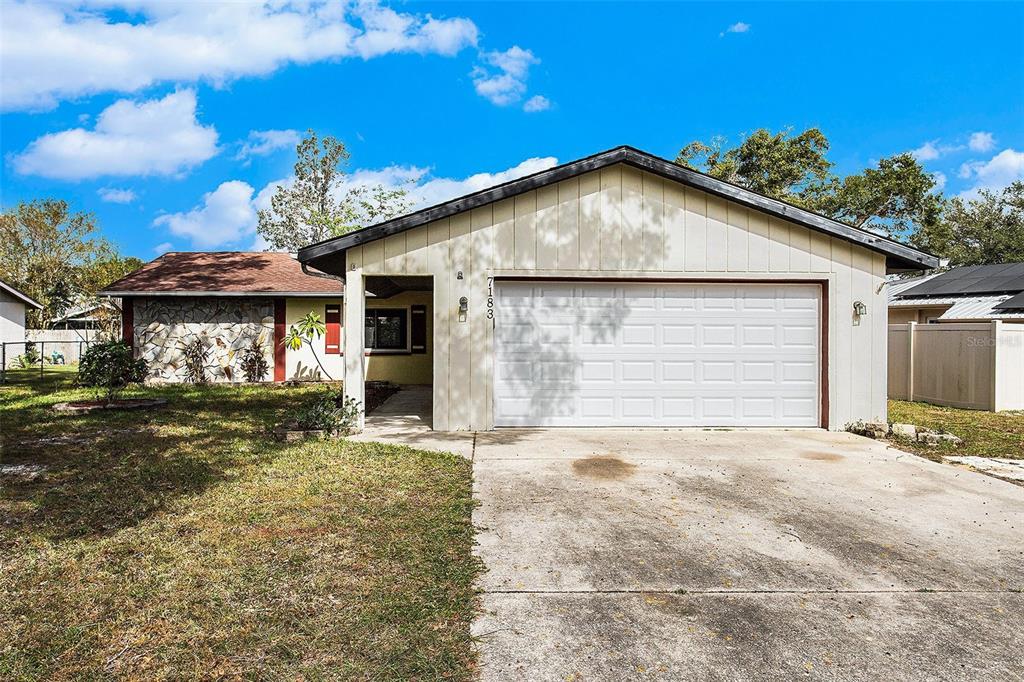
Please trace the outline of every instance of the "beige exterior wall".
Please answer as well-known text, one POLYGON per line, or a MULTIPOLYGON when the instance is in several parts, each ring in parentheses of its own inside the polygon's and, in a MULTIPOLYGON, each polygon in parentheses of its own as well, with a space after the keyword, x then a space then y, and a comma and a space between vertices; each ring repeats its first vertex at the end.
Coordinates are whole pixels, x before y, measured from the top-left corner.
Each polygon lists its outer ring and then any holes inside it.
MULTIPOLYGON (((427 354, 370 352, 366 357, 366 380, 388 381, 398 384, 430 384, 432 380, 432 353, 433 349, 432 326, 432 317, 429 313, 433 295, 429 292, 406 292, 387 299, 367 299, 366 308, 407 308, 415 304, 428 305, 427 328, 427 354)), ((304 345, 300 351, 286 350, 286 380, 326 380, 309 347, 304 345)), ((325 307, 329 304, 342 304, 342 298, 293 298, 286 301, 286 323, 291 326, 310 311, 317 313, 323 321, 325 315, 325 307)), ((334 380, 344 380, 344 357, 339 354, 326 355, 324 337, 314 340, 315 351, 329 376, 334 380)), ((342 331, 342 347, 346 328, 343 324, 342 331)), ((361 324, 358 332, 364 333, 361 324)))
POLYGON ((828 287, 830 429, 840 429, 854 419, 884 419, 886 415, 886 337, 885 256, 635 169, 621 165, 579 176, 347 250, 348 290, 364 276, 382 274, 433 275, 433 326, 434 428, 438 430, 492 429, 493 326, 487 312, 492 277, 581 277, 794 280, 825 280, 828 287), (854 300, 865 302, 869 313, 855 326, 852 311, 854 300), (469 300, 468 314, 461 320, 457 304, 462 296, 469 300))
POLYGON ((1024 409, 1024 326, 993 322, 891 325, 888 332, 889 362, 889 398, 918 401, 961 408, 996 411, 1024 409))

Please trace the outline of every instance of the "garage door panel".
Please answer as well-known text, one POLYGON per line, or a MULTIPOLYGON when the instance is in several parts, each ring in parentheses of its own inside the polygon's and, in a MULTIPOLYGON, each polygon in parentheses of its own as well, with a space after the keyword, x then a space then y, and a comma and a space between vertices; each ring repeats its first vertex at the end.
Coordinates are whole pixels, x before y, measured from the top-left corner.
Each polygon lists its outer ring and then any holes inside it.
POLYGON ((818 421, 818 332, 819 288, 815 285, 735 285, 599 283, 496 283, 495 383, 494 388, 495 423, 500 426, 816 426, 818 421))

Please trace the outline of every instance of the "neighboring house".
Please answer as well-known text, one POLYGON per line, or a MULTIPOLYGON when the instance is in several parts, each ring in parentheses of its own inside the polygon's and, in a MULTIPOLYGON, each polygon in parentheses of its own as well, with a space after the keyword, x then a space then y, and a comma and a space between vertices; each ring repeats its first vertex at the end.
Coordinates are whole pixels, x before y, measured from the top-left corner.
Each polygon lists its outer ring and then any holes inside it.
MULTIPOLYGON (((21 343, 25 341, 25 319, 26 307, 34 309, 41 309, 42 305, 30 297, 0 279, 0 342, 8 343, 13 342, 21 343)), ((11 347, 18 354, 23 353, 23 346, 19 345, 11 347)))
MULTIPOLYGON (((433 426, 436 430, 490 429, 499 426, 766 426, 842 428, 855 419, 886 418, 886 274, 938 267, 937 259, 916 249, 732 185, 629 147, 620 147, 301 249, 297 259, 313 268, 345 278, 344 320, 347 327, 363 325, 371 299, 416 294, 428 297, 433 327, 424 337, 432 344, 433 426)), ((374 363, 365 356, 366 340, 402 336, 399 323, 382 317, 374 331, 343 335, 345 392, 360 402, 374 363)))
POLYGON ((932 273, 921 277, 892 281, 889 286, 889 322, 894 325, 909 322, 928 323, 969 322, 999 320, 1024 324, 1024 263, 1010 263, 957 267, 941 273, 932 273))
MULTIPOLYGON (((163 255, 138 270, 107 286, 99 295, 122 298, 122 338, 136 347, 136 354, 148 362, 153 380, 184 381, 184 347, 196 339, 202 339, 209 350, 207 373, 213 381, 243 381, 240 352, 259 338, 271 369, 267 381, 341 379, 343 372, 341 335, 342 281, 327 276, 306 274, 298 261, 288 254, 264 252, 172 252, 163 255), (304 345, 300 351, 286 349, 282 343, 288 328, 309 312, 316 312, 326 327, 326 335, 313 340, 313 349, 304 345), (327 372, 321 371, 313 350, 327 372)), ((369 378, 407 383, 431 383, 431 363, 429 343, 413 344, 413 338, 428 337, 426 309, 430 302, 429 292, 406 288, 393 297, 382 296, 367 305, 366 333, 372 335, 367 363, 369 378)))
MULTIPOLYGON (((63 315, 52 320, 49 327, 58 330, 70 330, 93 331, 101 329, 107 316, 112 316, 115 320, 120 314, 120 303, 117 299, 105 300, 105 301, 81 303, 73 306, 63 315)), ((91 336, 85 333, 85 337, 91 336)))

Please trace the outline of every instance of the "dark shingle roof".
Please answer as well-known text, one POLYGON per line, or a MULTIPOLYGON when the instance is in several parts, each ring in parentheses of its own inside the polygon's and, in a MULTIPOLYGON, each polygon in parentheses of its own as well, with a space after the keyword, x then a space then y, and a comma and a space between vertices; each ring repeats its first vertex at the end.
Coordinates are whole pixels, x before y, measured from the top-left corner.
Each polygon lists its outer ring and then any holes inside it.
POLYGON ((327 295, 339 295, 344 287, 340 281, 309 275, 303 272, 300 263, 287 253, 261 252, 170 252, 161 256, 134 272, 107 286, 100 294, 114 296, 211 294, 236 295, 270 294, 327 295))
POLYGON ((965 266, 954 268, 916 286, 901 292, 902 297, 965 295, 1000 293, 1014 293, 1024 291, 1024 263, 1000 264, 965 266))

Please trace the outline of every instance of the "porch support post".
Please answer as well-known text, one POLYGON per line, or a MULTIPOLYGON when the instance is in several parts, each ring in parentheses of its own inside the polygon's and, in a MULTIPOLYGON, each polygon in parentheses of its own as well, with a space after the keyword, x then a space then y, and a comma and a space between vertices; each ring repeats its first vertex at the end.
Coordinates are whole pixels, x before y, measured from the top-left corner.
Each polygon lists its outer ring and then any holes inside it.
POLYGON ((362 267, 354 267, 346 272, 345 288, 343 300, 344 306, 344 323, 343 327, 344 345, 344 393, 346 398, 357 400, 361 409, 357 428, 362 429, 364 424, 365 396, 365 320, 365 285, 362 267))

